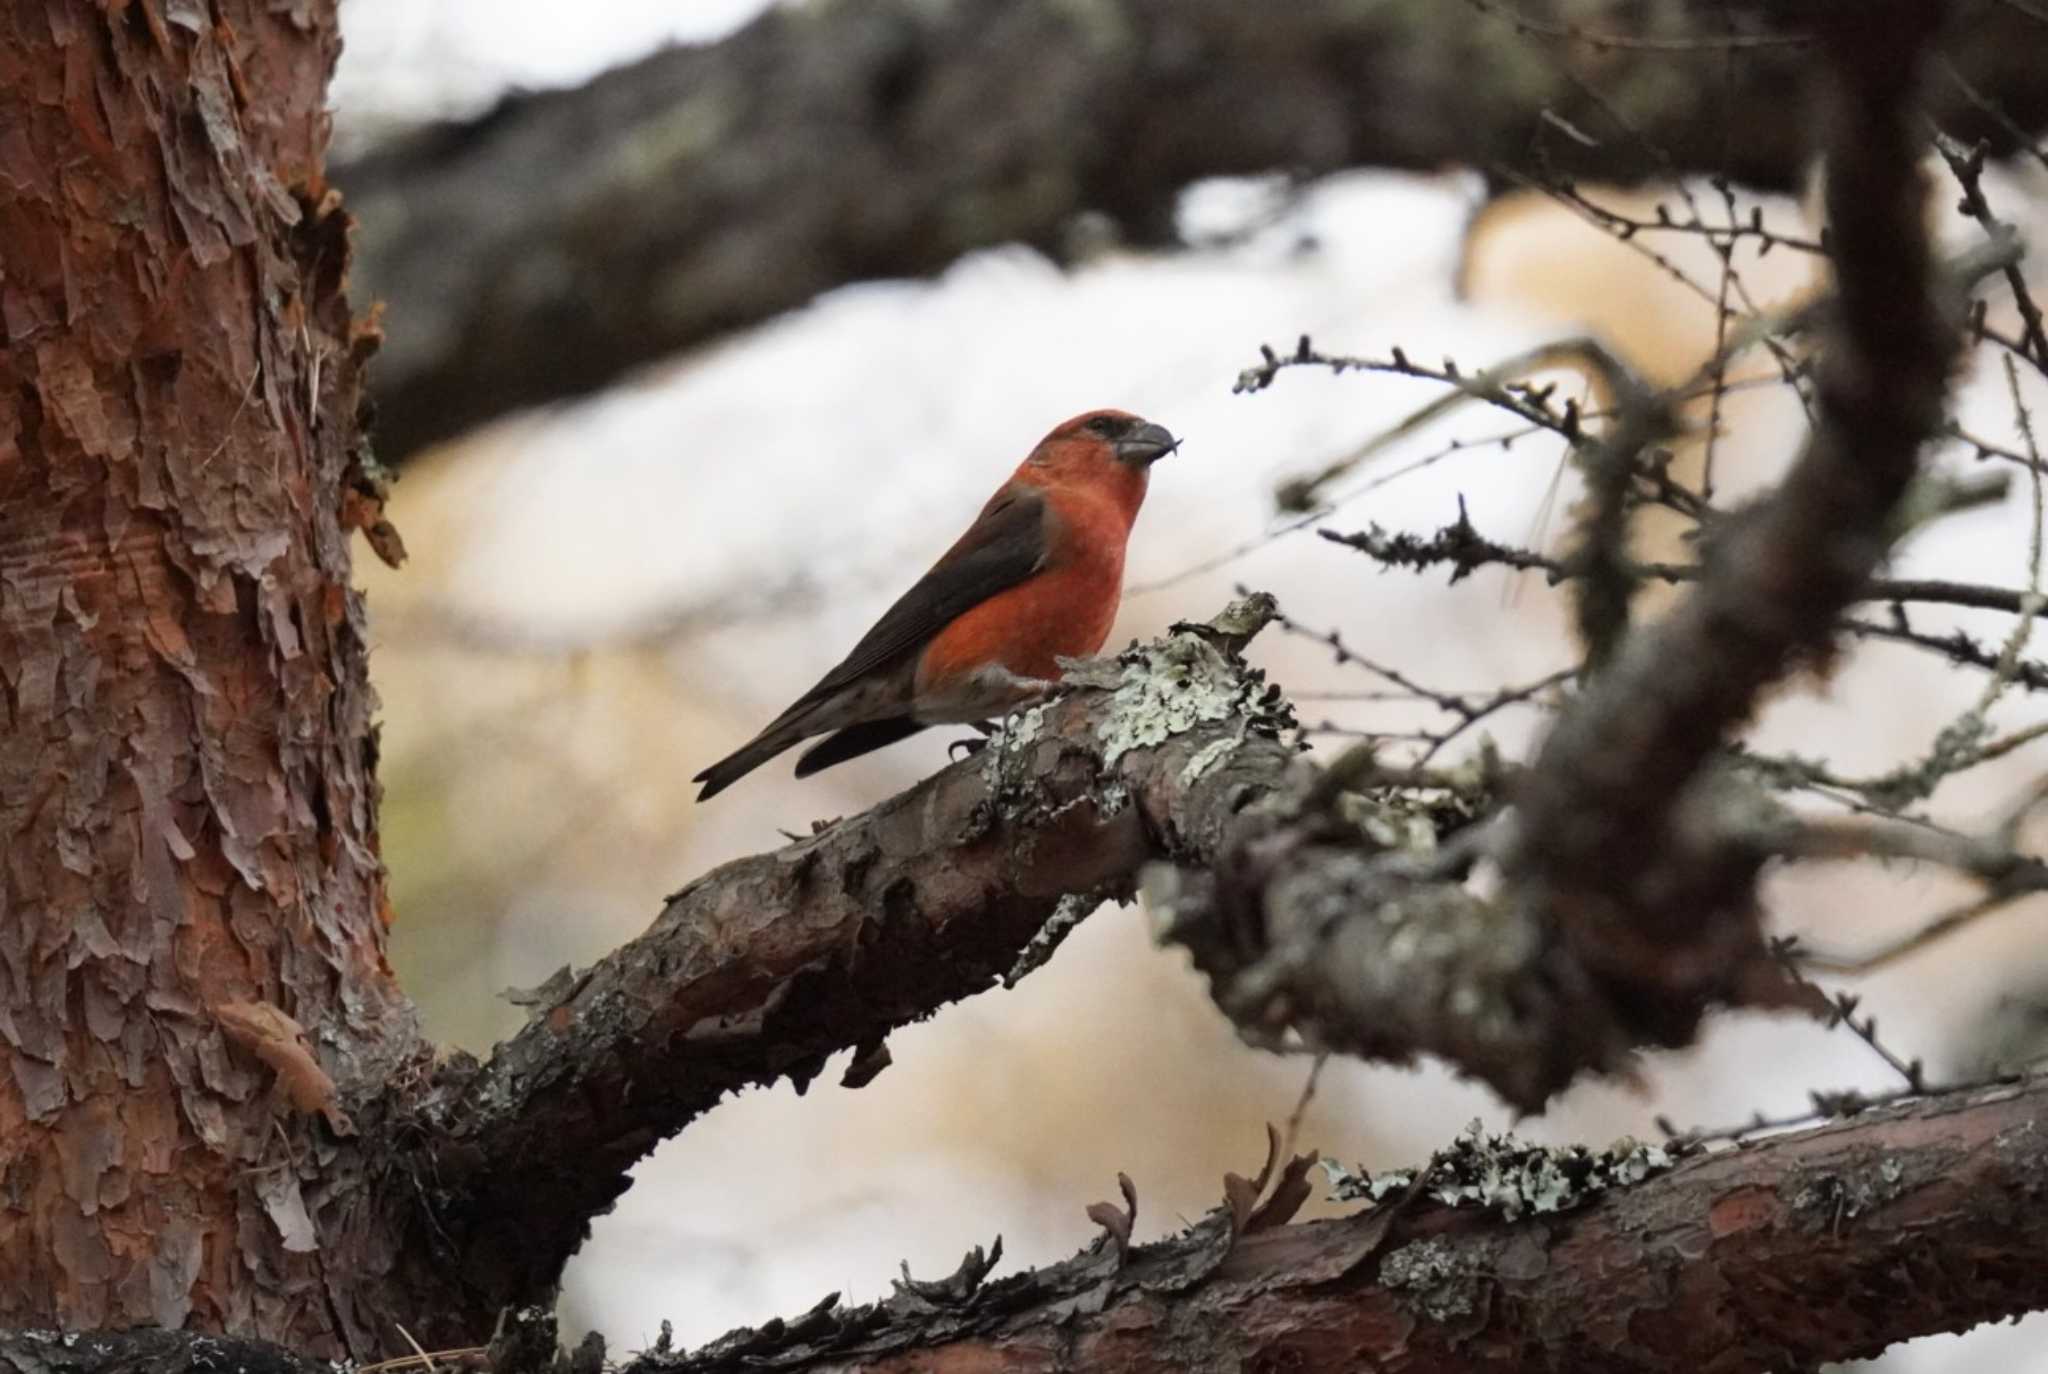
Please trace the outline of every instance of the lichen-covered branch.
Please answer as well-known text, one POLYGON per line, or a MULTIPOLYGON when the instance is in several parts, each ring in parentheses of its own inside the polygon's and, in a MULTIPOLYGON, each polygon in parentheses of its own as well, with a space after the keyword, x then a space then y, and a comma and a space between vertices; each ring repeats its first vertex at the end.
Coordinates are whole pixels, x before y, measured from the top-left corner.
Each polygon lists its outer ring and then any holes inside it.
POLYGON ((886 1033, 1002 977, 1067 895, 1129 888, 1142 864, 1161 857, 1204 866, 1221 850, 1240 813, 1287 780, 1296 751, 1276 737, 1289 721, 1273 693, 1233 652, 1261 625, 1271 603, 1255 597, 1214 622, 1071 675, 1073 694, 1015 718, 980 752, 867 813, 820 827, 811 838, 712 871, 675 895, 649 931, 593 968, 541 991, 528 1026, 482 1065, 460 1058, 415 1097, 396 1128, 399 1168, 414 1175, 433 1206, 433 1235, 462 1257, 466 1279, 496 1303, 530 1302, 547 1294, 588 1223, 627 1187, 627 1170, 656 1144, 732 1091, 786 1077, 804 1085, 837 1049, 862 1047, 853 1072, 871 1065, 886 1033))
MULTIPOLYGON (((1829 45, 1839 87, 1830 121, 1830 241, 1838 262, 1839 298, 1819 374, 1819 428, 1781 487, 1749 510, 1715 514, 1700 565, 1644 567, 1617 556, 1615 529, 1586 536, 1628 584, 1647 574, 1692 584, 1692 594, 1661 622, 1626 636, 1617 655, 1569 702, 1532 766, 1513 771, 1479 762, 1419 787, 1390 776, 1369 753, 1337 767, 1199 873, 1176 872, 1153 884, 1168 936, 1188 946, 1224 1008, 1254 1040, 1391 1058, 1434 1052, 1531 1111, 1581 1071, 1623 1072, 1643 1044, 1685 1044, 1710 1003, 1828 1011, 1824 1001, 1774 957, 1762 935, 1753 879, 1777 848, 1756 839, 1784 825, 1778 802, 1714 764, 1762 691, 1802 656, 1824 656, 1845 605, 1873 594, 1991 602, 1975 588, 1873 582, 1918 467, 1918 450, 1938 421, 1962 312, 1947 274, 1934 271, 1924 233, 1912 78, 1938 13, 1909 4, 1829 45), (1483 893, 1462 881, 1477 859, 1501 860, 1504 882, 1483 893)), ((1430 541, 1369 534, 1346 539, 1387 564, 1446 562, 1456 576, 1488 561, 1580 576, 1586 548, 1559 560, 1485 541, 1462 519, 1430 541)), ((1414 372, 1398 351, 1388 363, 1323 357, 1304 339, 1291 360, 1271 353, 1239 386, 1255 390, 1288 365, 1414 372)), ((1538 425, 1554 421, 1538 393, 1487 395, 1538 425)), ((1379 674, 1465 716, 1472 709, 1379 667, 1379 674)), ((1476 386, 1447 368, 1441 377, 1469 395, 1476 386)), ((1332 634, 1339 661, 1356 656, 1332 634)))
MULTIPOLYGON (((1117 1232, 1130 1216, 1110 1203, 1089 1208, 1109 1234, 1059 1264, 990 1280, 990 1257, 974 1252, 950 1278, 901 1283, 889 1301, 846 1307, 832 1294, 809 1310, 683 1353, 663 1341, 620 1365, 621 1374, 701 1374, 817 1370, 862 1374, 946 1368, 1157 1374, 1280 1368, 1314 1374, 1377 1367, 1464 1374, 1565 1367, 1583 1374, 1639 1374, 1691 1367, 1746 1374, 1873 1356, 1900 1341, 2048 1308, 2048 1135, 2037 1126, 2048 1105, 2048 1083, 1973 1089, 1864 1112, 1845 1121, 1663 1166, 1642 1147, 1545 1166, 1520 1150, 1505 1170, 1487 1168, 1492 1142, 1461 1138, 1414 1188, 1388 1178, 1378 1206, 1340 1220, 1284 1225, 1269 1213, 1218 1210, 1167 1241, 1124 1248, 1117 1232)), ((326 1374, 329 1366, 256 1343, 169 1332, 56 1334, 0 1331, 0 1374, 83 1374, 140 1364, 176 1371, 235 1365, 278 1374, 326 1374)), ((543 1308, 505 1315, 488 1362, 500 1374, 597 1374, 603 1350, 590 1340, 572 1356, 554 1352, 552 1320, 543 1308)))
POLYGON ((75 1332, 0 1329, 0 1374, 108 1374, 112 1371, 145 1371, 149 1374, 202 1374, 231 1369, 238 1374, 335 1374, 336 1364, 328 1359, 311 1356, 260 1339, 211 1335, 200 1332, 146 1327, 126 1330, 75 1332))
POLYGON ((905 1371, 938 1367, 1092 1371, 1325 1370, 1396 1367, 1416 1374, 1554 1368, 1578 1371, 1779 1370, 1874 1355, 1895 1342, 2048 1306, 2048 1211, 2037 1202, 2048 1181, 2048 1140, 2036 1126, 2048 1092, 2040 1085, 1943 1097, 1705 1158, 1593 1198, 1582 1209, 1503 1220, 1494 1210, 1416 1200, 1337 1221, 1282 1227, 1236 1238, 1214 1217, 1175 1239, 1133 1250, 1121 1264, 1106 1244, 1049 1268, 984 1285, 967 1299, 943 1306, 902 1296, 877 1308, 825 1308, 770 1330, 736 1333, 688 1358, 646 1357, 626 1367, 635 1374, 715 1374, 743 1370, 905 1371))
MULTIPOLYGON (((1249 8, 1233 0, 1093 0, 1085 5, 873 0, 778 9, 718 46, 665 51, 571 91, 516 96, 477 121, 433 127, 333 172, 361 221, 356 294, 389 300, 388 344, 375 369, 378 447, 390 461, 505 412, 594 391, 629 370, 778 314, 850 281, 932 274, 971 249, 1016 241, 1056 251, 1078 213, 1104 212, 1138 242, 1167 240, 1180 190, 1203 176, 1526 164, 1537 153, 1557 176, 1633 181, 1674 171, 1723 171, 1758 186, 1796 187, 1809 166, 1804 109, 1818 76, 1815 44, 1725 48, 1729 34, 1798 33, 1815 8, 1783 0, 1740 7, 1516 0, 1513 11, 1538 26, 1661 40, 1643 47, 1552 38, 1468 6, 1316 0, 1249 8)), ((1934 90, 1934 113, 1956 137, 2009 147, 2012 129, 2048 126, 2048 30, 2006 6, 1975 0, 1944 43, 1963 85, 1934 90)))

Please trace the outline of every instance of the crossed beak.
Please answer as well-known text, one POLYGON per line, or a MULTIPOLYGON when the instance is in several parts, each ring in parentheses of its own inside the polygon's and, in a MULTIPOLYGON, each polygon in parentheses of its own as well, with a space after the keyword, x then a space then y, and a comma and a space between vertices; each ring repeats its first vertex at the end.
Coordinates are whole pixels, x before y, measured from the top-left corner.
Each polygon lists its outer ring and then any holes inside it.
POLYGON ((1119 460, 1140 467, 1148 466, 1177 449, 1180 441, 1162 426, 1155 423, 1147 423, 1115 442, 1115 451, 1119 460))

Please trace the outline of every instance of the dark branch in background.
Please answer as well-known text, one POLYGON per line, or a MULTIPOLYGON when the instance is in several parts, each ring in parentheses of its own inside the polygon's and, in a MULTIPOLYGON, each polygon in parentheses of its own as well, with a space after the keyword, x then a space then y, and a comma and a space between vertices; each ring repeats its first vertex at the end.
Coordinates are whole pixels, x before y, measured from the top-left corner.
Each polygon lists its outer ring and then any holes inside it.
MULTIPOLYGON (((1767 43, 1727 61, 1728 36, 1797 34, 1815 8, 1783 0, 1738 7, 1613 2, 1612 15, 1555 0, 1518 0, 1522 26, 1455 5, 1365 5, 1339 0, 1247 7, 1234 0, 1101 0, 1084 8, 993 0, 876 0, 772 12, 720 45, 663 52, 573 90, 514 97, 477 121, 428 128, 332 173, 359 219, 356 294, 390 301, 387 344, 374 369, 379 453, 390 461, 507 412, 593 392, 626 373, 861 280, 929 275, 973 249, 1015 241, 1058 253, 1078 214, 1102 212, 1136 243, 1170 242, 1175 198, 1190 181, 1220 175, 1524 163, 1535 149, 1557 175, 1622 181, 1714 170, 1759 187, 1796 188, 1809 165, 1805 117, 1816 69, 1811 45, 1767 43), (1568 10, 1583 31, 1625 32, 1661 47, 1530 36, 1568 10)), ((1967 88, 1945 82, 1931 112, 1958 139, 2014 147, 2012 129, 2048 127, 2048 30, 1999 4, 1967 4, 1944 49, 1967 88)))
MULTIPOLYGON (((1212 1369, 1288 1369, 1310 1374, 1389 1366, 1420 1374, 1563 1368, 1594 1374, 1700 1368, 1750 1374, 1875 1355, 1903 1338, 1961 1329, 2048 1306, 2047 1134, 2039 1130, 2048 1087, 2035 1083, 1973 1090, 1863 1112, 1848 1122, 1696 1157, 1667 1170, 1642 1148, 1609 1157, 1608 1186, 1595 1187, 1581 1165, 1466 1175, 1460 1166, 1521 1159, 1486 1141, 1443 1152, 1411 1185, 1389 1178, 1380 1204, 1342 1220, 1287 1225, 1285 1200, 1241 1214, 1226 1207, 1160 1243, 1127 1247, 1131 1203, 1090 1207, 1106 1236, 1066 1262, 998 1279, 977 1251, 948 1279, 901 1282, 889 1301, 850 1308, 831 1293, 806 1312, 681 1353, 667 1339, 618 1366, 622 1374, 720 1374, 817 1369, 859 1374, 952 1368, 1163 1374, 1212 1369), (1474 1181, 1493 1201, 1445 1203, 1474 1181)), ((73 1337, 0 1331, 0 1370, 10 1374, 82 1374, 122 1365, 180 1371, 238 1366, 259 1374, 329 1374, 327 1362, 288 1357, 265 1344, 144 1330, 73 1337)), ((604 1350, 590 1341, 573 1357, 556 1354, 552 1320, 544 1309, 509 1315, 488 1352, 497 1374, 599 1374, 604 1350)))
POLYGON ((1709 1001, 1747 1002, 1777 982, 1757 923, 1755 855, 1726 841, 1711 790, 1698 787, 1700 770, 1753 711, 1758 694, 1803 656, 1825 657, 1839 613, 1860 595, 1887 548, 1892 514, 1916 474, 1921 444, 1936 431, 1958 338, 1934 296, 1911 99, 1921 55, 1940 7, 1900 3, 1859 8, 1857 22, 1834 21, 1824 46, 1837 77, 1827 120, 1828 222, 1839 296, 1818 375, 1819 425, 1784 482, 1766 501, 1716 526, 1703 578, 1666 618, 1629 639, 1614 662, 1564 714, 1515 794, 1519 831, 1509 871, 1521 904, 1557 930, 1612 997, 1612 1015, 1625 1038, 1684 1044, 1709 1001))

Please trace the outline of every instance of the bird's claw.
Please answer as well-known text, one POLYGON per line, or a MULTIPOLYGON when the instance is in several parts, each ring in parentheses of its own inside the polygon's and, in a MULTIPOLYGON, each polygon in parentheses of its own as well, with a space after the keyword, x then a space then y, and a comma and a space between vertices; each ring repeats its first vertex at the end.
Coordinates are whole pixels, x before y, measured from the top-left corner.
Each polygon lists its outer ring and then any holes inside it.
MULTIPOLYGON (((951 741, 948 746, 949 761, 956 761, 961 758, 970 757, 978 754, 988 746, 989 742, 987 735, 994 733, 991 727, 982 737, 963 738, 951 741)), ((978 725, 974 728, 981 729, 985 727, 978 725)))

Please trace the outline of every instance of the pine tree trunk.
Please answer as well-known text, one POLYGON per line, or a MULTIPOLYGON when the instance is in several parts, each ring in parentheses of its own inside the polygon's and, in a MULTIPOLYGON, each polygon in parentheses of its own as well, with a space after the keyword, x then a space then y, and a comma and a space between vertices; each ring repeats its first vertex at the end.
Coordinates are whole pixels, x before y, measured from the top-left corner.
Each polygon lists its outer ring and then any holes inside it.
POLYGON ((0 0, 0 1065, 0 1324, 225 1329, 337 1354, 390 1342, 387 1320, 373 1336, 357 1278, 394 1262, 356 1150, 287 1040, 228 1033, 268 1004, 305 1026, 317 1056, 342 1081, 378 1077, 417 1046, 409 1009, 387 970, 363 608, 351 586, 346 494, 360 479, 358 339, 343 294, 347 218, 324 196, 325 84, 340 45, 332 3, 271 0, 0 0))

